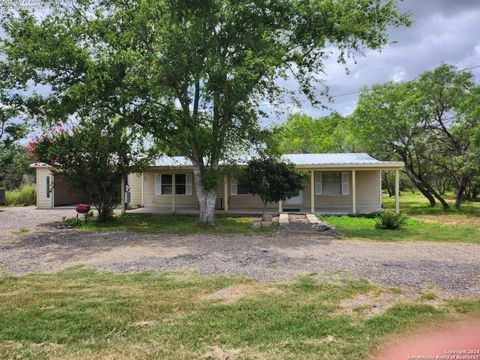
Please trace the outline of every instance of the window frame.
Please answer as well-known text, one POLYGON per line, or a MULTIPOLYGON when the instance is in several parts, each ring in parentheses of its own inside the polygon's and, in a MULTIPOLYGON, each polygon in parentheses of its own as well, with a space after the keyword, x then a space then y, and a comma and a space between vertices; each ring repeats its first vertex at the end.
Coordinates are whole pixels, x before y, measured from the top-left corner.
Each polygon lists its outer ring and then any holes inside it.
POLYGON ((318 178, 317 176, 317 172, 315 172, 314 188, 314 192, 315 196, 350 196, 350 171, 322 171, 318 173, 318 178), (338 184, 340 192, 338 193, 325 193, 325 174, 331 174, 333 173, 339 175, 339 182, 338 184), (348 191, 344 192, 344 185, 348 183, 348 191), (320 184, 320 190, 318 189, 320 184))
POLYGON ((155 196, 172 196, 174 193, 173 180, 174 175, 175 177, 175 196, 193 196, 193 173, 180 173, 162 172, 159 173, 155 173, 154 186, 154 192, 155 196), (177 183, 177 175, 185 175, 185 183, 177 183), (177 193, 177 185, 182 185, 186 188, 184 193, 177 193), (171 193, 165 193, 163 189, 163 185, 171 187, 171 193), (163 180, 163 176, 170 176, 171 182, 165 184, 163 180))

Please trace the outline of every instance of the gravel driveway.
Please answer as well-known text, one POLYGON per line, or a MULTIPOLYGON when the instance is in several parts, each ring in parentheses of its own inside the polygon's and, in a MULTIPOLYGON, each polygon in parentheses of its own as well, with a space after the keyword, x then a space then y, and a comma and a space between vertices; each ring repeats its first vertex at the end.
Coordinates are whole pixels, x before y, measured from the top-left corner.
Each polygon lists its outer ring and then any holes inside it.
MULTIPOLYGON (((60 210, 47 210, 48 215, 40 216, 41 210, 30 209, 32 216, 22 215, 16 211, 0 212, 0 232, 5 235, 0 245, 0 268, 6 272, 18 274, 36 271, 56 271, 77 265, 81 265, 125 273, 152 269, 158 271, 194 269, 206 274, 232 273, 251 277, 260 281, 285 280, 296 274, 313 272, 324 275, 335 273, 366 278, 375 283, 415 290, 436 288, 443 293, 454 295, 480 295, 480 245, 455 243, 450 244, 422 242, 412 243, 398 243, 317 239, 309 237, 217 236, 202 235, 180 236, 123 232, 95 232, 39 226, 57 220, 66 214, 60 210), (36 230, 28 234, 10 234, 14 222, 24 227, 37 225, 36 230)), ((69 216, 72 210, 68 209, 69 216)))

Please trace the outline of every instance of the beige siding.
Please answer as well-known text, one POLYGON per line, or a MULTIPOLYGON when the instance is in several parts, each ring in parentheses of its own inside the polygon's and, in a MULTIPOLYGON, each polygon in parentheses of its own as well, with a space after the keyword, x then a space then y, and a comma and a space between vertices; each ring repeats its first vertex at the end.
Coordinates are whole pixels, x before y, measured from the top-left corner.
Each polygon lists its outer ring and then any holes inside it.
POLYGON ((128 177, 128 183, 130 187, 131 198, 130 205, 136 207, 134 206, 139 206, 143 205, 142 202, 142 185, 143 181, 142 178, 142 174, 138 173, 139 174, 135 173, 136 174, 129 174, 128 177))
MULTIPOLYGON (((380 210, 380 171, 376 170, 356 170, 357 213, 368 213, 380 210)), ((326 211, 331 211, 349 213, 352 211, 352 173, 349 169, 349 195, 315 195, 315 209, 317 212, 326 211)), ((154 171, 145 173, 143 186, 144 196, 144 206, 165 209, 172 209, 172 195, 155 195, 155 173, 175 173, 169 170, 164 171, 154 171)), ((260 197, 247 194, 231 195, 230 180, 228 180, 228 196, 229 210, 242 209, 256 209, 260 210, 264 207, 260 197)), ((194 179, 193 178, 192 189, 192 195, 176 195, 176 209, 198 209, 198 203, 197 199, 194 179)), ((284 203, 283 209, 299 209, 305 211, 310 211, 311 206, 310 201, 311 197, 310 176, 309 170, 303 191, 303 202, 299 205, 290 205, 284 203)), ((129 177, 132 194, 132 202, 141 201, 141 176, 131 181, 129 177)), ((218 201, 217 202, 217 209, 221 201, 225 203, 224 183, 221 180, 217 188, 218 201)), ((278 203, 270 204, 266 207, 273 210, 278 209, 278 203)), ((186 173, 189 171, 182 171, 178 170, 176 173, 186 173)), ((339 169, 335 171, 343 171, 339 169)))
POLYGON ((375 212, 381 210, 380 187, 380 171, 378 170, 363 171, 357 170, 356 174, 357 184, 357 211, 360 213, 368 213, 375 212))
MULTIPOLYGON (((263 202, 259 196, 254 196, 250 194, 240 194, 232 195, 231 193, 230 180, 227 180, 228 182, 229 209, 263 209, 263 202)), ((222 180, 221 190, 219 186, 218 195, 224 198, 224 185, 222 180)), ((268 204, 266 209, 278 209, 278 202, 273 204, 268 204)))
POLYGON ((46 181, 47 176, 50 176, 50 184, 53 184, 53 176, 48 168, 36 168, 36 182, 37 204, 37 208, 42 209, 48 209, 53 208, 53 195, 54 197, 53 190, 50 194, 50 198, 47 198, 47 193, 46 189, 47 185, 47 179, 46 181))
MULTIPOLYGON (((349 175, 349 195, 315 195, 314 203, 315 205, 315 209, 324 209, 328 210, 339 209, 344 209, 348 212, 350 212, 352 207, 352 176, 351 171, 348 171, 349 175)), ((311 200, 310 191, 310 176, 308 176, 307 183, 306 187, 304 191, 304 204, 306 208, 310 208, 310 198, 311 200)), ((340 169, 338 172, 342 172, 340 169)))
MULTIPOLYGON (((172 209, 172 195, 155 195, 155 174, 165 174, 180 173, 178 174, 192 173, 192 177, 194 172, 182 171, 178 171, 174 172, 166 170, 168 171, 148 172, 144 174, 144 207, 156 207, 164 209, 172 209)), ((198 208, 198 204, 194 180, 192 178, 192 195, 175 195, 177 208, 198 208)))

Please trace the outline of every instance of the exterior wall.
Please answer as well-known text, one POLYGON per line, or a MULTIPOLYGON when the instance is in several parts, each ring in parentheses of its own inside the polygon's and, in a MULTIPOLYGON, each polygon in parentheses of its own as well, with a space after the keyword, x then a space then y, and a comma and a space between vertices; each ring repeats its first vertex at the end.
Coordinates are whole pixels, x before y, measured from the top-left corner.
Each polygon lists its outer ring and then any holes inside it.
MULTIPOLYGON (((345 210, 345 212, 351 212, 352 208, 352 172, 348 170, 349 176, 349 195, 314 195, 314 203, 316 211, 323 210, 345 210)), ((310 211, 311 205, 311 187, 310 183, 311 179, 310 173, 307 178, 307 182, 304 191, 303 197, 304 201, 303 203, 304 207, 310 211)), ((327 172, 335 171, 338 172, 345 172, 340 169, 338 170, 328 170, 327 172)), ((357 177, 357 184, 358 182, 358 175, 357 177)))
POLYGON ((143 205, 142 200, 142 189, 143 181, 142 174, 138 173, 134 173, 136 174, 129 174, 128 177, 128 183, 130 187, 130 192, 131 196, 130 203, 131 206, 138 207, 143 205))
POLYGON ((50 198, 46 198, 46 177, 50 175, 50 184, 53 185, 53 176, 48 168, 36 168, 36 186, 37 204, 37 208, 42 209, 49 209, 53 208, 53 200, 54 194, 52 190, 50 194, 50 198))
MULTIPOLYGON (((155 195, 155 174, 172 174, 179 173, 177 174, 194 173, 191 171, 179 171, 166 170, 162 171, 153 171, 144 173, 144 207, 155 207, 165 209, 171 209, 172 205, 173 195, 155 195)), ((175 195, 176 203, 176 208, 191 208, 198 209, 198 202, 196 194, 195 183, 196 182, 192 181, 192 195, 175 195)))
POLYGON ((370 213, 382 210, 381 209, 380 186, 380 171, 378 170, 365 171, 357 170, 356 173, 356 180, 357 210, 358 213, 370 213))

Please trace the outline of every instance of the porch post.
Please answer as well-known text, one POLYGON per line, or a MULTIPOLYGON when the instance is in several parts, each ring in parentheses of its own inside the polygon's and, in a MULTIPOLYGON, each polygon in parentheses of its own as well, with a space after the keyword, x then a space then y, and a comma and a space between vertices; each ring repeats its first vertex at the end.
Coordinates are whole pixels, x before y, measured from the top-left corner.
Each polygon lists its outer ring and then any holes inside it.
POLYGON ((354 168, 352 171, 352 213, 355 214, 357 213, 356 194, 356 171, 354 168))
POLYGON ((310 198, 311 206, 311 213, 315 213, 315 180, 314 175, 315 177, 315 172, 312 170, 311 169, 310 175, 311 179, 310 184, 311 200, 310 198))
POLYGON ((172 213, 175 213, 176 211, 176 188, 175 177, 175 173, 172 173, 172 205, 171 203, 172 209, 172 213))
POLYGON ((383 208, 382 207, 382 170, 379 170, 379 179, 380 177, 379 184, 379 209, 383 208))
POLYGON ((281 213, 283 212, 283 202, 280 200, 278 203, 278 212, 281 213))
POLYGON ((224 176, 224 209, 225 213, 227 213, 229 209, 228 198, 228 176, 224 176))
POLYGON ((142 206, 145 206, 144 201, 144 184, 145 180, 144 173, 142 173, 141 179, 142 183, 141 188, 141 200, 142 206))
POLYGON ((122 176, 121 183, 121 213, 124 214, 125 214, 125 180, 122 176))
POLYGON ((395 212, 397 215, 400 211, 399 200, 399 190, 400 184, 399 169, 395 170, 395 212))

